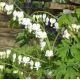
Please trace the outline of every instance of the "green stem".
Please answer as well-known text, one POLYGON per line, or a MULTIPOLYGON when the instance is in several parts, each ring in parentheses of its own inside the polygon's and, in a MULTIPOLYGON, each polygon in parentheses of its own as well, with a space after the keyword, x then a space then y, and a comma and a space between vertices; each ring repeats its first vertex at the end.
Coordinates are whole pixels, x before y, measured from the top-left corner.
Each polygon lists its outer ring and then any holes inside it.
POLYGON ((19 69, 17 67, 11 64, 7 63, 0 63, 3 65, 7 65, 11 66, 16 69, 19 69))
POLYGON ((52 48, 54 48, 55 42, 56 44, 57 39, 59 36, 61 32, 59 31, 54 41, 53 40, 53 44, 52 48))
MULTIPOLYGON (((38 58, 36 58, 28 54, 27 56, 31 57, 32 59, 37 60, 41 62, 46 63, 46 61, 44 61, 38 58)), ((25 54, 18 50, 14 49, 12 50, 15 51, 17 53, 19 53, 25 55, 25 54)), ((26 52, 25 51, 25 53, 26 53, 26 52)))
POLYGON ((56 19, 58 18, 56 17, 50 13, 46 11, 36 11, 30 15, 33 15, 37 13, 45 13, 56 19))

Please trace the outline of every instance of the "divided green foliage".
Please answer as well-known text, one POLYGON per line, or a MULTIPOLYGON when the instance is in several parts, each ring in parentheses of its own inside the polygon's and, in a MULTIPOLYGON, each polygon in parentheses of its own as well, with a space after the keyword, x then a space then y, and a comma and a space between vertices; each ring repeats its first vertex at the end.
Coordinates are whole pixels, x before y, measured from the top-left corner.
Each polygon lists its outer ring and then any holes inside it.
POLYGON ((80 20, 80 8, 76 8, 75 11, 77 18, 79 18, 80 20))
POLYGON ((16 21, 10 20, 9 23, 9 27, 12 28, 18 28, 19 26, 19 25, 18 21, 16 21))
POLYGON ((57 60, 53 62, 55 63, 53 64, 56 64, 56 68, 53 74, 55 77, 60 79, 62 78, 65 79, 63 78, 70 79, 74 79, 78 76, 80 75, 79 70, 80 72, 80 64, 79 66, 80 62, 80 42, 75 43, 73 40, 73 43, 69 40, 64 39, 64 41, 63 39, 61 45, 60 43, 57 49, 57 54, 56 52, 57 60))
POLYGON ((16 38, 16 42, 21 46, 26 45, 24 44, 29 43, 30 39, 33 39, 34 35, 32 33, 32 35, 27 31, 29 30, 23 30, 23 31, 17 34, 16 38))
POLYGON ((72 23, 73 18, 71 14, 67 14, 61 13, 60 18, 59 16, 58 21, 60 28, 62 25, 66 25, 70 26, 72 23))

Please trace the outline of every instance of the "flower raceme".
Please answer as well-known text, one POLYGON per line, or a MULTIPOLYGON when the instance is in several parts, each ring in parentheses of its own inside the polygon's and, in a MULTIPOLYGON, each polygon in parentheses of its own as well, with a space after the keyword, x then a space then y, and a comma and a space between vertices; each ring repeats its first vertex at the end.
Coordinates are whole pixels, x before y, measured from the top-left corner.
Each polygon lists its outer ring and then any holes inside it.
POLYGON ((48 25, 48 27, 50 23, 50 26, 56 29, 56 30, 59 29, 59 25, 56 19, 55 18, 51 18, 48 16, 46 15, 48 14, 34 14, 33 16, 33 20, 39 21, 39 20, 43 21, 46 26, 48 25))
MULTIPOLYGON (((47 37, 47 33, 41 29, 41 25, 39 23, 31 22, 33 21, 29 18, 25 18, 24 16, 24 12, 22 11, 18 11, 14 10, 14 12, 13 9, 14 9, 13 5, 12 5, 4 4, 6 5, 1 5, 2 7, 7 13, 9 15, 13 12, 13 20, 15 21, 16 19, 19 23, 20 24, 25 26, 25 29, 28 29, 30 33, 33 32, 34 32, 35 36, 35 37, 39 39, 40 43, 41 50, 45 50, 44 49, 46 45, 46 41, 45 40, 47 37)), ((23 56, 22 58, 22 55, 20 55, 17 57, 15 52, 12 56, 13 58, 13 64, 16 60, 16 58, 18 58, 18 63, 21 64, 21 63, 26 64, 28 63, 29 64, 31 69, 35 68, 37 71, 41 66, 41 65, 39 61, 33 62, 34 61, 30 59, 30 57, 23 56)), ((58 23, 56 23, 56 19, 52 18, 49 19, 46 14, 42 14, 44 15, 37 15, 37 18, 35 15, 34 18, 36 17, 37 19, 42 18, 43 22, 47 23, 47 25, 50 21, 51 25, 55 24, 58 28, 58 23)), ((47 50, 45 56, 49 58, 53 56, 53 51, 51 50, 47 50)), ((10 51, 7 51, 7 59, 11 53, 10 51)))
MULTIPOLYGON (((20 24, 24 25, 26 30, 27 28, 30 33, 33 31, 35 35, 35 37, 40 39, 43 40, 46 38, 47 38, 47 33, 43 31, 42 31, 40 27, 41 27, 41 25, 37 23, 33 23, 32 24, 31 19, 27 18, 24 18, 24 15, 22 11, 16 11, 16 9, 13 13, 13 20, 18 20, 20 24)), ((45 17, 46 17, 46 16, 45 15, 45 17)), ((43 48, 44 48, 44 47, 43 46, 43 48)))
MULTIPOLYGON (((75 32, 78 32, 79 28, 80 30, 80 25, 74 24, 73 24, 70 26, 68 27, 75 32)), ((70 34, 67 29, 65 31, 64 29, 63 38, 65 38, 69 39, 70 35, 70 34)))
MULTIPOLYGON (((13 20, 18 20, 20 24, 24 25, 26 30, 27 28, 30 33, 33 31, 37 39, 38 38, 42 40, 45 40, 43 39, 47 38, 47 33, 43 31, 42 31, 40 27, 41 27, 41 25, 37 23, 33 23, 32 24, 31 19, 27 18, 24 18, 24 15, 22 11, 16 11, 16 9, 13 13, 13 20)), ((41 43, 41 42, 40 41, 40 43, 41 43)), ((44 47, 43 46, 43 48, 44 48, 44 47)), ((42 48, 41 47, 41 49, 42 49, 42 48)))
MULTIPOLYGON (((32 69, 35 69, 38 70, 41 67, 41 65, 39 61, 33 61, 30 57, 24 56, 23 55, 17 55, 16 53, 11 54, 12 53, 10 49, 7 49, 6 51, 0 52, 0 59, 5 59, 5 58, 9 58, 9 56, 12 56, 12 60, 14 64, 16 62, 16 60, 18 60, 18 63, 20 65, 22 63, 24 64, 24 66, 26 66, 26 64, 30 65, 30 68, 32 70, 32 69), (11 55, 10 54, 11 54, 11 55)), ((4 65, 0 65, 0 69, 3 70, 3 68, 6 67, 4 65)))
MULTIPOLYGON (((20 23, 25 26, 25 28, 31 29, 32 28, 33 29, 29 31, 35 31, 35 33, 39 31, 40 32, 41 32, 40 25, 41 24, 34 23, 33 24, 29 18, 24 18, 24 15, 22 11, 14 11, 13 14, 13 20, 17 20, 18 18, 19 23, 20 23), (30 26, 31 28, 29 28, 30 26)), ((43 33, 44 33, 44 32, 43 31, 43 33)))
MULTIPOLYGON (((13 16, 13 20, 16 20, 20 23, 18 24, 24 25, 26 29, 28 29, 30 33, 33 31, 34 31, 36 38, 40 38, 39 39, 44 41, 45 38, 47 38, 47 33, 43 31, 42 31, 40 27, 41 27, 40 24, 34 23, 31 22, 31 19, 27 18, 24 18, 24 12, 22 11, 18 11, 14 10, 14 12, 13 9, 14 8, 13 5, 4 4, 6 5, 4 7, 6 8, 4 8, 7 13, 7 14, 11 14, 12 10, 13 12, 13 16)), ((56 21, 56 19, 52 18, 49 19, 47 16, 47 14, 44 14, 40 15, 33 15, 34 20, 36 18, 37 19, 42 18, 43 22, 46 22, 48 24, 50 22, 52 26, 55 22, 56 24, 55 24, 55 28, 59 29, 58 28, 58 22, 57 24, 56 21)), ((41 47, 41 49, 42 51, 45 46, 42 45, 40 41, 41 47)), ((45 43, 44 45, 46 45, 45 43)))

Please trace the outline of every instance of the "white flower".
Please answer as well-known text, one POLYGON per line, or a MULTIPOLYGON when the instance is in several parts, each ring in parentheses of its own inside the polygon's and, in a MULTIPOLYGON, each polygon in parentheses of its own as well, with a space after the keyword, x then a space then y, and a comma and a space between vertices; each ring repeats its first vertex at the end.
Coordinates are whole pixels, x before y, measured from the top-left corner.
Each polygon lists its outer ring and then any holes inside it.
POLYGON ((40 28, 40 24, 36 24, 34 23, 32 27, 32 30, 36 31, 40 31, 41 29, 40 28))
POLYGON ((33 68, 36 68, 37 71, 41 66, 40 62, 35 62, 35 67, 33 68))
POLYGON ((2 57, 3 58, 5 59, 6 57, 6 52, 4 50, 2 57))
POLYGON ((47 33, 46 32, 42 32, 42 36, 41 37, 42 39, 47 38, 47 33))
POLYGON ((17 14, 18 18, 23 18, 24 16, 24 12, 22 11, 18 11, 18 16, 17 14))
POLYGON ((44 16, 40 15, 39 14, 39 18, 42 18, 44 16))
POLYGON ((16 9, 13 13, 13 20, 18 20, 19 22, 20 25, 24 17, 24 12, 22 11, 16 11, 16 9))
POLYGON ((36 15, 36 18, 38 22, 39 16, 40 15, 36 15))
POLYGON ((33 15, 33 19, 35 20, 36 16, 37 15, 33 15))
POLYGON ((28 18, 23 18, 22 23, 21 24, 26 26, 30 24, 31 24, 31 20, 28 18))
POLYGON ((43 22, 45 22, 46 16, 46 14, 43 14, 43 22))
POLYGON ((27 77, 25 78, 27 79, 31 79, 31 77, 29 76, 27 77))
POLYGON ((80 79, 78 76, 77 79, 80 79))
POLYGON ((5 52, 0 52, 0 57, 2 60, 3 57, 3 53, 5 52))
POLYGON ((13 54, 13 62, 15 62, 16 58, 16 54, 13 54))
POLYGON ((18 11, 18 17, 17 15, 19 23, 20 24, 21 24, 24 17, 24 12, 22 11, 18 11))
POLYGON ((46 32, 38 31, 40 32, 36 32, 36 37, 37 37, 43 40, 43 39, 47 38, 47 33, 46 32))
POLYGON ((32 31, 32 27, 33 28, 32 24, 29 24, 28 30, 31 34, 32 31))
POLYGON ((80 30, 80 25, 72 24, 72 27, 74 31, 78 32, 79 28, 80 30))
POLYGON ((80 28, 80 25, 77 25, 77 29, 76 27, 77 33, 80 28))
POLYGON ((6 52, 4 51, 2 52, 0 52, 0 57, 1 59, 6 57, 6 52))
POLYGON ((40 44, 41 50, 43 50, 46 45, 46 42, 45 41, 41 41, 40 44))
POLYGON ((70 35, 67 30, 67 29, 64 31, 63 38, 65 38, 69 39, 70 35))
POLYGON ((33 27, 31 22, 30 24, 25 26, 25 29, 29 29, 28 30, 31 34, 32 30, 33 27))
POLYGON ((51 78, 52 76, 52 71, 48 71, 47 74, 48 78, 51 78))
POLYGON ((14 7, 12 6, 14 5, 6 5, 5 7, 5 11, 7 11, 7 15, 8 15, 12 13, 14 7))
POLYGON ((57 22, 55 23, 53 28, 58 29, 59 29, 59 24, 57 22))
POLYGON ((18 11, 14 10, 13 15, 13 20, 16 20, 18 15, 18 11))
POLYGON ((7 58, 8 58, 11 53, 11 50, 9 49, 6 50, 7 58))
POLYGON ((47 26, 49 22, 49 18, 47 16, 46 20, 46 24, 47 26))
POLYGON ((56 19, 52 18, 50 18, 51 28, 56 21, 56 19))
POLYGON ((21 72, 19 73, 22 75, 25 73, 21 72))
POLYGON ((4 69, 4 65, 0 65, 0 69, 3 70, 4 69))
POLYGON ((45 19, 47 15, 45 14, 43 14, 43 18, 45 19))
POLYGON ((18 70, 14 70, 13 73, 16 73, 14 74, 18 73, 18 70))
POLYGON ((30 65, 30 69, 34 69, 33 68, 34 63, 32 59, 29 63, 30 65))
POLYGON ((19 65, 21 63, 22 59, 22 55, 19 55, 18 57, 19 65))
POLYGON ((47 50, 45 56, 49 58, 53 56, 54 55, 52 50, 47 50))
POLYGON ((72 24, 72 27, 75 32, 76 30, 77 25, 76 24, 72 24))
POLYGON ((5 2, 0 2, 0 11, 4 11, 3 10, 6 4, 5 2))
POLYGON ((24 64, 29 63, 30 59, 30 57, 23 57, 23 62, 24 64))

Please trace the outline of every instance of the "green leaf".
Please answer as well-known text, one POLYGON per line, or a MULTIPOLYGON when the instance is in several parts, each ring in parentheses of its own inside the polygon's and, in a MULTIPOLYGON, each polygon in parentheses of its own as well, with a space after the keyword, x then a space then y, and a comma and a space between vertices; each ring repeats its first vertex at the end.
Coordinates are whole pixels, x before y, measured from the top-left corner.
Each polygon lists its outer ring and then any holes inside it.
POLYGON ((59 47, 57 51, 58 53, 58 57, 60 57, 64 60, 66 57, 68 52, 68 48, 66 47, 60 47, 60 49, 59 47))
POLYGON ((17 28, 19 26, 18 21, 10 20, 9 23, 9 27, 12 28, 17 28))
POLYGON ((61 66, 57 68, 54 72, 54 77, 55 75, 56 79, 61 79, 65 73, 66 71, 66 66, 67 65, 63 64, 61 66))
POLYGON ((77 36, 80 41, 80 31, 79 31, 77 36))
POLYGON ((79 19, 80 17, 80 8, 76 8, 75 11, 76 14, 79 19))
POLYGON ((56 60, 58 61, 54 61, 54 64, 59 65, 59 66, 63 64, 62 63, 60 60, 56 60))
POLYGON ((20 46, 24 46, 22 45, 26 44, 26 40, 23 39, 17 42, 20 46))
POLYGON ((72 67, 68 67, 66 71, 66 73, 64 77, 66 79, 72 79, 76 78, 77 74, 77 73, 72 67))
POLYGON ((71 48, 71 53, 74 58, 80 61, 80 50, 75 46, 77 45, 73 45, 71 48))
POLYGON ((72 59, 68 59, 67 64, 67 66, 74 66, 75 64, 75 59, 74 58, 72 59))
POLYGON ((72 23, 72 18, 71 14, 64 14, 62 13, 60 17, 58 19, 59 26, 61 27, 63 24, 66 25, 70 26, 72 23))

